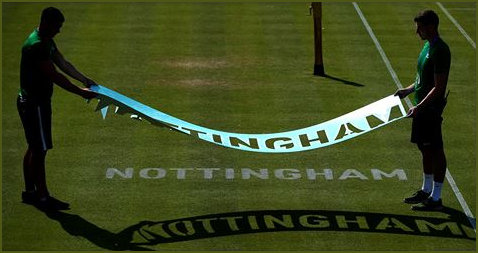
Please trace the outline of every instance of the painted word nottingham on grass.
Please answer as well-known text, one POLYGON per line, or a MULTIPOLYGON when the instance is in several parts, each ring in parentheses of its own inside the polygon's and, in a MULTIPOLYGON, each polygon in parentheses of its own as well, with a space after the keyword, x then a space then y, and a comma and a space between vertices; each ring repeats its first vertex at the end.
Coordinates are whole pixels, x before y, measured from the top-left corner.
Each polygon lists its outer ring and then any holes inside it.
POLYGON ((261 169, 242 168, 238 169, 232 168, 144 168, 137 170, 133 168, 117 169, 119 168, 106 168, 106 179, 113 179, 117 178, 126 179, 138 178, 145 179, 165 179, 165 178, 182 180, 187 179, 203 179, 207 180, 216 179, 224 179, 231 180, 240 179, 244 180, 255 179, 267 180, 273 178, 283 180, 296 180, 300 179, 313 180, 345 180, 349 179, 370 180, 368 179, 379 180, 388 179, 407 180, 407 175, 403 169, 396 169, 389 171, 385 171, 375 168, 360 171, 355 169, 348 169, 339 171, 328 168, 324 169, 315 169, 311 168, 303 169, 283 168, 275 169, 259 168, 261 169))

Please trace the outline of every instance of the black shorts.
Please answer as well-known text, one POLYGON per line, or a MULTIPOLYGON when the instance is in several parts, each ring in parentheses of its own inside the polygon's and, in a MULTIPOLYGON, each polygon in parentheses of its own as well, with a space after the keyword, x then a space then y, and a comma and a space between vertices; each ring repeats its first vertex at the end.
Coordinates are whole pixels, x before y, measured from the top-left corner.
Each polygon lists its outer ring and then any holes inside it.
POLYGON ((442 129, 442 124, 443 118, 441 117, 441 113, 435 113, 423 112, 414 117, 412 123, 411 142, 416 144, 420 147, 424 146, 428 146, 434 148, 443 148, 442 129))
POLYGON ((51 103, 44 103, 40 104, 31 102, 19 96, 17 99, 17 107, 23 126, 27 142, 30 148, 39 149, 46 151, 54 146, 52 144, 51 123, 51 103))

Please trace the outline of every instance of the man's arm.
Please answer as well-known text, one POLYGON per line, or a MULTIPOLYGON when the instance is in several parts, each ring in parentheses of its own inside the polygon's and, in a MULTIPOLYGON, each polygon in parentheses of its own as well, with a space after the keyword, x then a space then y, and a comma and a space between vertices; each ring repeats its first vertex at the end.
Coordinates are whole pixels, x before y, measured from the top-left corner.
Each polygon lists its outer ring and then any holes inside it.
POLYGON ((75 68, 70 62, 65 59, 58 49, 56 49, 54 54, 53 55, 53 62, 65 73, 71 77, 83 83, 86 87, 91 87, 89 86, 93 85, 97 83, 95 82, 84 75, 75 68))
POLYGON ((448 73, 435 73, 434 76, 434 81, 435 85, 421 102, 414 107, 410 108, 410 110, 408 114, 408 117, 413 117, 423 108, 427 106, 431 103, 437 99, 442 98, 444 97, 447 84, 448 77, 448 73))
POLYGON ((397 96, 399 96, 400 99, 402 99, 409 95, 411 93, 415 91, 415 83, 412 83, 412 84, 405 88, 397 90, 394 95, 397 96))
POLYGON ((50 60, 46 60, 44 61, 39 62, 39 66, 43 74, 44 74, 50 78, 54 83, 66 90, 73 93, 78 95, 81 96, 86 99, 90 99, 95 97, 98 95, 87 88, 81 88, 77 86, 72 83, 62 74, 56 71, 52 61, 50 60))

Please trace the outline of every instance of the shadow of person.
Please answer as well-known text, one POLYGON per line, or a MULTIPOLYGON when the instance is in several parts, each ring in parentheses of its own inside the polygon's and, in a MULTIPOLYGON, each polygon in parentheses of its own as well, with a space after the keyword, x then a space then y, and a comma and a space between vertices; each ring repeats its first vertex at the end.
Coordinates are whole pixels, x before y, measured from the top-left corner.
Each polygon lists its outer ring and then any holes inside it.
POLYGON ((341 82, 346 85, 349 85, 359 87, 364 87, 365 85, 351 81, 346 80, 336 77, 326 74, 324 74, 323 77, 336 81, 341 82))
MULTIPOLYGON (((132 226, 116 234, 99 227, 76 214, 71 214, 59 211, 45 211, 45 214, 51 219, 59 222, 63 229, 71 235, 76 236, 81 236, 99 247, 110 250, 152 251, 151 249, 140 247, 131 243, 133 234, 133 232, 139 229, 137 226, 132 226)), ((138 224, 138 226, 142 226, 142 224, 138 224)))

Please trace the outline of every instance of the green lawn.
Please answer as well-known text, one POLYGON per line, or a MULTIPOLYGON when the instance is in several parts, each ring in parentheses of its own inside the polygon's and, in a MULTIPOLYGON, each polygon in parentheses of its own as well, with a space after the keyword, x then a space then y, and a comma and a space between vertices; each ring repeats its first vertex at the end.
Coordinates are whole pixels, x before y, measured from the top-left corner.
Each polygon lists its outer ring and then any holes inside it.
MULTIPOLYGON (((2 246, 4 251, 149 249, 158 250, 476 250, 475 234, 449 184, 445 183, 442 197, 448 212, 414 212, 400 201, 421 186, 421 160, 418 149, 409 142, 411 120, 405 119, 349 141, 313 151, 285 154, 251 153, 222 147, 120 115, 108 114, 105 121, 94 110, 97 102, 86 104, 84 100, 56 87, 53 99, 53 148, 47 155, 47 173, 50 191, 58 198, 71 203, 72 210, 49 215, 21 202, 20 195, 23 189, 22 160, 26 145, 15 103, 19 82, 20 49, 25 38, 36 26, 45 3, 2 3, 2 246), (403 181, 397 175, 379 179, 375 169, 389 174, 399 171, 407 176, 403 181), (234 171, 234 179, 226 178, 226 170, 234 171), (167 173, 163 177, 154 179, 159 170, 167 173), (207 179, 204 171, 213 171, 213 178, 207 179)), ((339 116, 392 94, 397 88, 380 55, 351 3, 324 3, 323 8, 324 65, 329 78, 313 76, 313 23, 306 3, 54 3, 64 14, 67 20, 55 40, 60 50, 77 68, 101 84, 159 110, 189 122, 217 130, 241 133, 272 133, 307 127, 339 116)), ((432 8, 440 15, 440 33, 452 51, 452 64, 448 87, 451 91, 443 125, 445 147, 449 169, 472 213, 476 215, 476 51, 435 3, 360 3, 359 5, 403 85, 408 85, 414 81, 417 57, 423 42, 416 36, 413 18, 421 9, 432 8)), ((473 39, 476 34, 475 3, 442 3, 473 39)))

